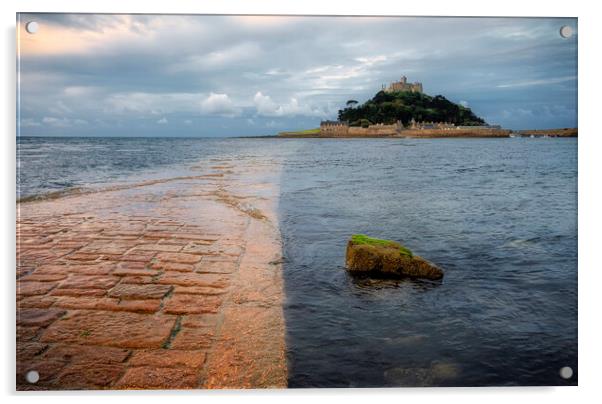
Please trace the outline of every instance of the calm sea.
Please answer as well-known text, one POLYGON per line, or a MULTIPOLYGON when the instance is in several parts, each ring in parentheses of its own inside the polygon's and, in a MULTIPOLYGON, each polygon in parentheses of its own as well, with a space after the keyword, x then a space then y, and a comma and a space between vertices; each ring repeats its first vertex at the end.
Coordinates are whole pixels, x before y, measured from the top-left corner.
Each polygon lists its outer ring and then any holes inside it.
POLYGON ((112 138, 76 139, 23 138, 18 140, 19 171, 17 180, 20 198, 73 188, 87 188, 188 174, 191 166, 216 158, 244 160, 260 164, 282 164, 280 215, 285 257, 284 275, 287 300, 285 305, 290 387, 357 387, 423 385, 552 385, 577 384, 577 139, 367 139, 345 140, 319 139, 119 139, 112 138), (375 281, 351 278, 343 269, 346 241, 353 232, 401 241, 416 253, 438 264, 446 273, 442 282, 408 281, 375 281), (559 376, 559 368, 570 365, 576 374, 568 382, 559 376))

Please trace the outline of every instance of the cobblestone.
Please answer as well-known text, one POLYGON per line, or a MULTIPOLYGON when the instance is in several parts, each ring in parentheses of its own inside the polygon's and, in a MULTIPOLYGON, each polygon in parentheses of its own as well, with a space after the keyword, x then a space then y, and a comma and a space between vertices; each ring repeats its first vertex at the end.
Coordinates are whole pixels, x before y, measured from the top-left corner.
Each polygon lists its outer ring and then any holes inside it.
MULTIPOLYGON (((203 177, 139 186, 116 191, 107 191, 18 204, 17 235, 17 390, 55 389, 153 389, 286 387, 287 376, 285 354, 280 266, 270 263, 278 260, 280 248, 274 202, 277 192, 274 181, 265 182, 273 188, 274 199, 258 198, 254 201, 265 217, 252 217, 216 197, 216 190, 244 195, 250 204, 254 195, 245 194, 248 187, 231 182, 224 177, 203 177), (41 380, 33 386, 24 377, 29 370, 39 371, 41 380)), ((266 173, 254 172, 247 167, 242 171, 259 179, 266 173)))

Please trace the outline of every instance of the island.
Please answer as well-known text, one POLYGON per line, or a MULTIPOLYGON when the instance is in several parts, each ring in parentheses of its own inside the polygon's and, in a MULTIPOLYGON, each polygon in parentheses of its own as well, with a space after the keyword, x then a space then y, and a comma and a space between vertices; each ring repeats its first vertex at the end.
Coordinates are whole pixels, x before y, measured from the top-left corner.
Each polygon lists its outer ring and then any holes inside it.
POLYGON ((424 93, 422 83, 418 82, 410 83, 405 75, 400 80, 384 86, 372 98, 360 105, 356 100, 348 100, 344 109, 338 110, 338 119, 321 121, 320 127, 301 131, 280 132, 277 136, 287 138, 306 138, 403 137, 418 138, 453 137, 577 137, 577 128, 567 128, 543 130, 526 130, 516 131, 489 124, 483 119, 474 114, 472 110, 466 106, 452 102, 442 95, 431 96, 424 93))

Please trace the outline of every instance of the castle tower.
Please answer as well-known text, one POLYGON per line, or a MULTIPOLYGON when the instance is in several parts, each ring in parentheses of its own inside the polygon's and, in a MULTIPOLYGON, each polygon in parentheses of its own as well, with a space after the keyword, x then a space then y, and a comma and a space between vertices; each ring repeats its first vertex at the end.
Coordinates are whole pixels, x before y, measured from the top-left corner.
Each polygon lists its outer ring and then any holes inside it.
POLYGON ((401 91, 405 91, 422 93, 423 91, 422 83, 418 82, 412 83, 407 83, 407 77, 405 76, 401 76, 400 81, 390 83, 390 85, 386 88, 383 87, 383 90, 387 92, 401 91))

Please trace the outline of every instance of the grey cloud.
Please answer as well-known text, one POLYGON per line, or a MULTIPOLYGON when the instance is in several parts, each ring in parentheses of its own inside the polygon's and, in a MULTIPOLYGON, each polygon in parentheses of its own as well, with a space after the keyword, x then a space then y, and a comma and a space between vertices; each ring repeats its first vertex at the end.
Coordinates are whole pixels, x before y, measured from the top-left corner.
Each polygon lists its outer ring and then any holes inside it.
POLYGON ((558 37, 557 30, 561 24, 577 24, 573 19, 382 18, 285 17, 266 21, 249 17, 203 16, 142 16, 62 14, 22 15, 58 27, 104 33, 121 26, 131 33, 121 39, 99 44, 88 52, 48 55, 24 54, 21 61, 21 81, 22 129, 32 134, 67 132, 67 125, 59 132, 41 122, 44 116, 92 122, 99 119, 109 125, 87 125, 91 134, 109 132, 117 114, 123 128, 138 134, 157 130, 157 120, 164 118, 185 134, 262 134, 266 125, 290 127, 314 126, 323 118, 335 118, 337 110, 350 98, 362 101, 372 96, 381 86, 405 74, 412 80, 422 81, 428 94, 443 94, 456 102, 467 101, 473 110, 490 121, 512 127, 524 126, 539 127, 559 122, 559 118, 544 113, 541 104, 564 106, 563 126, 576 125, 576 78, 576 36, 567 41, 558 37), (513 109, 533 110, 531 121, 518 120, 500 111, 513 109), (230 120, 229 129, 220 128, 224 119, 230 120))

